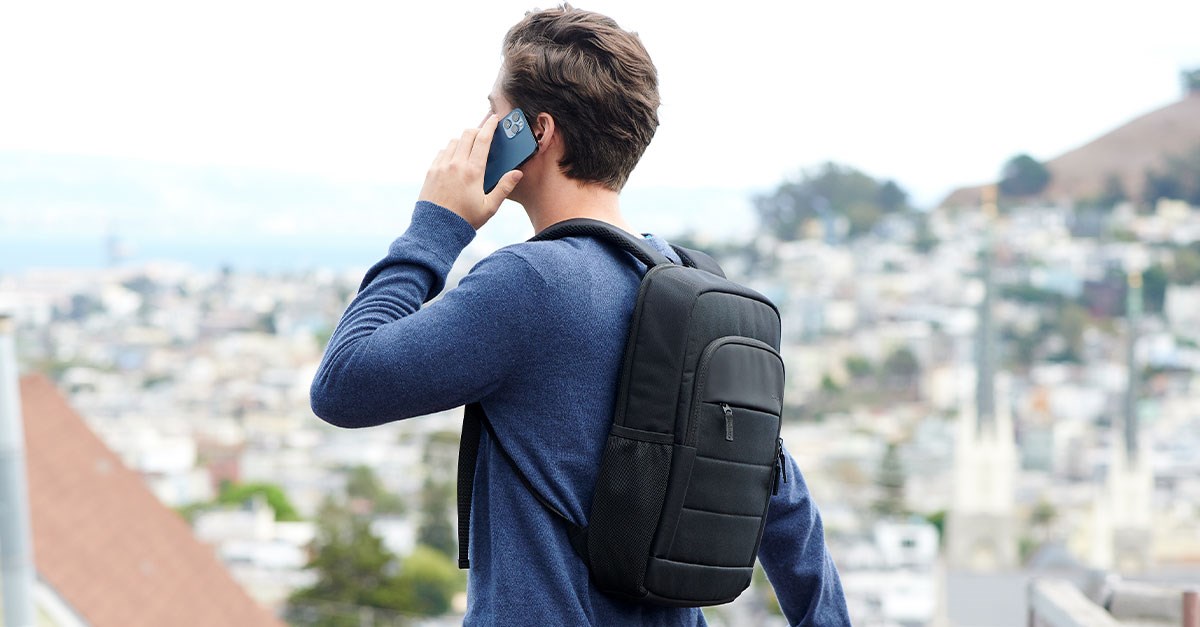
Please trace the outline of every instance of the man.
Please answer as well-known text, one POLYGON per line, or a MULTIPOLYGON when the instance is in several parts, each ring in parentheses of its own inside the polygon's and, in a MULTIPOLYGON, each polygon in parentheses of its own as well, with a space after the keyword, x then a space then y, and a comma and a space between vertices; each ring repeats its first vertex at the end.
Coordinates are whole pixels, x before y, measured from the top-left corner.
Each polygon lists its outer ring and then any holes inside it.
MULTIPOLYGON (((588 217, 637 233, 621 213, 618 194, 657 129, 657 72, 639 39, 604 16, 566 6, 529 14, 505 36, 503 65, 489 99, 492 113, 479 129, 468 129, 438 154, 427 175, 409 229, 391 245, 388 256, 371 268, 331 339, 311 390, 314 413, 342 427, 365 427, 482 401, 497 440, 539 495, 578 524, 585 524, 613 409, 619 367, 642 268, 632 257, 587 237, 509 245, 478 263, 456 288, 424 307, 442 289, 451 264, 507 196, 523 206, 536 232, 567 218, 588 217), (540 150, 518 170, 505 175, 491 194, 482 193, 483 167, 498 117, 516 107, 525 110, 540 150)), ((633 604, 602 594, 590 583, 586 566, 571 548, 564 525, 537 500, 484 429, 476 468, 467 623, 488 625, 703 625, 700 610, 633 604)), ((790 623, 807 625, 849 625, 838 574, 825 549, 822 525, 796 464, 788 456, 787 481, 772 500, 759 555, 790 623)), ((678 258, 663 240, 649 236, 648 242, 677 262, 678 258)))

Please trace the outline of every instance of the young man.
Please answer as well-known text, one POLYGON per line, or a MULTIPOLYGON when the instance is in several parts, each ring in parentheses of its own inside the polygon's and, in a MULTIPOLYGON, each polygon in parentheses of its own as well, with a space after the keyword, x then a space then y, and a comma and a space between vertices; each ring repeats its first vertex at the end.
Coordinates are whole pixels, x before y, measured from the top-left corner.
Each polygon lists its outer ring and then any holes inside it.
MULTIPOLYGON (((365 427, 481 401, 498 441, 539 495, 580 525, 585 523, 612 414, 619 368, 642 267, 634 258, 587 237, 523 243, 505 247, 478 263, 457 287, 423 308, 441 291, 451 264, 507 197, 523 205, 536 232, 574 216, 599 219, 636 234, 620 211, 618 193, 656 131, 658 99, 656 70, 639 39, 602 15, 566 7, 527 14, 505 37, 503 66, 489 99, 493 113, 479 128, 466 130, 437 156, 428 173, 408 230, 391 245, 389 255, 370 269, 330 341, 310 394, 315 414, 341 427, 365 427), (518 106, 526 111, 540 149, 520 170, 507 174, 491 194, 482 193, 483 167, 498 117, 518 106)), ((564 525, 537 500, 484 429, 477 462, 471 531, 468 625, 696 625, 704 623, 700 610, 633 604, 602 594, 590 583, 586 566, 572 549, 564 525)), ((772 500, 759 555, 790 623, 800 625, 849 625, 837 571, 827 553, 820 519, 795 462, 789 456, 786 481, 772 500)), ((662 239, 648 237, 652 245, 677 262, 678 258, 662 239)))

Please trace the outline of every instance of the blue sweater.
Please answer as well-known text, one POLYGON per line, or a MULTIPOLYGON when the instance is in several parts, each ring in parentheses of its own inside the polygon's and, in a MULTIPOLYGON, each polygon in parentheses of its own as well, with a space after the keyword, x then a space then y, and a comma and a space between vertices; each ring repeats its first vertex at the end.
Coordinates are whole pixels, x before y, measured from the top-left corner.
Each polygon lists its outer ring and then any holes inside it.
MULTIPOLYGON (((328 423, 349 428, 366 427, 482 401, 497 438, 540 494, 575 522, 585 524, 601 455, 611 422, 620 361, 643 265, 587 237, 522 243, 503 248, 479 262, 457 287, 422 308, 442 290, 451 266, 476 231, 457 215, 433 203, 418 202, 409 229, 390 246, 389 254, 370 269, 330 341, 310 392, 313 411, 328 423)), ((484 431, 477 464, 471 530, 467 625, 703 625, 701 610, 634 605, 607 596, 591 586, 586 568, 571 548, 564 526, 531 495, 484 431)), ((789 622, 794 625, 849 625, 839 576, 827 552, 820 518, 794 460, 788 455, 787 479, 771 502, 759 556, 789 622)), ((656 247, 675 258, 663 241, 650 238, 656 247)))

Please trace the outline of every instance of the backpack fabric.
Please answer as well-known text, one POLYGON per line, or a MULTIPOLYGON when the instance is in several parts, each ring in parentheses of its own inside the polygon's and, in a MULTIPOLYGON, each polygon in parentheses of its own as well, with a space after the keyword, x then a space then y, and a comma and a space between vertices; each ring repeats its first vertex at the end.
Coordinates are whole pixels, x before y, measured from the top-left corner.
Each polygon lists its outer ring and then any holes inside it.
MULTIPOLYGON (((518 469, 517 474, 540 503, 565 522, 573 548, 587 564, 593 583, 604 592, 630 600, 667 606, 696 607, 730 602, 749 586, 771 496, 783 474, 781 427, 784 368, 779 352, 780 320, 776 306, 759 293, 726 279, 719 266, 704 253, 673 246, 684 264, 674 264, 646 242, 603 222, 574 218, 549 227, 529 241, 579 236, 596 237, 646 264, 631 321, 623 357, 611 430, 604 450, 586 527, 575 524, 541 497, 518 469)), ((490 427, 481 405, 466 406, 458 467, 459 567, 467 568, 471 498, 480 431, 490 427)), ((503 457, 516 466, 493 437, 503 457)))

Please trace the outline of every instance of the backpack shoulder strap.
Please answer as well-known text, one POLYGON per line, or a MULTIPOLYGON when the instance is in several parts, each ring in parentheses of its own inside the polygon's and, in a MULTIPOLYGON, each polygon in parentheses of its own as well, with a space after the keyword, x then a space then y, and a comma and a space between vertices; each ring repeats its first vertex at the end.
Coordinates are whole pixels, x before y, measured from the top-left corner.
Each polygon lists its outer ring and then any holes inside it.
MULTIPOLYGON (((602 221, 586 218, 572 218, 552 225, 528 240, 532 242, 550 240, 573 236, 595 237, 631 254, 648 267, 672 263, 668 258, 643 239, 635 237, 623 230, 602 221)), ((671 246, 685 266, 696 268, 724 278, 726 276, 718 263, 705 253, 671 244, 671 246)))
POLYGON ((636 237, 610 224, 597 220, 586 218, 574 218, 559 222, 546 228, 527 241, 543 241, 572 236, 584 236, 595 237, 631 254, 648 267, 672 263, 669 259, 644 240, 636 237))
POLYGON ((469 544, 470 519, 475 472, 482 426, 482 406, 476 402, 465 406, 463 423, 460 439, 457 474, 458 543, 458 568, 463 569, 469 568, 468 550, 469 544))
POLYGON ((491 437, 491 441, 527 489, 547 510, 566 524, 568 538, 574 550, 587 562, 586 535, 587 529, 574 523, 540 494, 504 449, 487 419, 485 411, 480 403, 470 403, 465 409, 459 452, 457 475, 458 539, 459 548, 458 565, 460 569, 469 569, 469 545, 470 523, 474 480, 480 440, 483 428, 487 429, 491 437))

